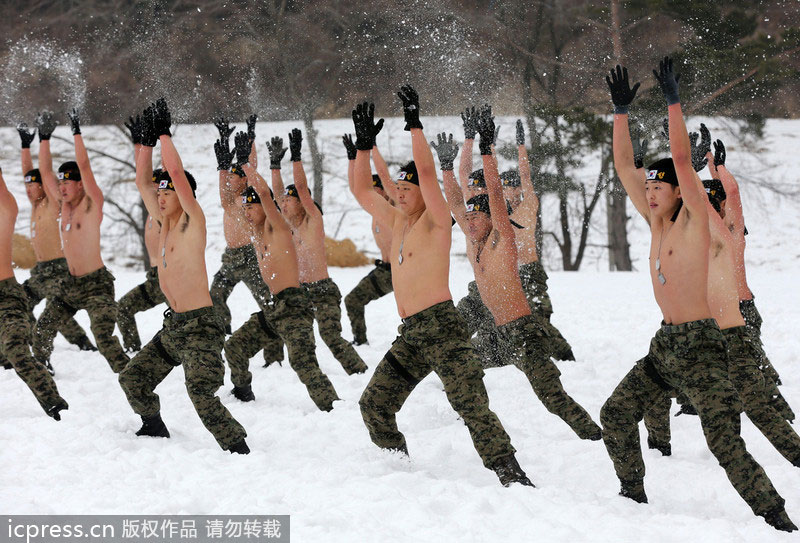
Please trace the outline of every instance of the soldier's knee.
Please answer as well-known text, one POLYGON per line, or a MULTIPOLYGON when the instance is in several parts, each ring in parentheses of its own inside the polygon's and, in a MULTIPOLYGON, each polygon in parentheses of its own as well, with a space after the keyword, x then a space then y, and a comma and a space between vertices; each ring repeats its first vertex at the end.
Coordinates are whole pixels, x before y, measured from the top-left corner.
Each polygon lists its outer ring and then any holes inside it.
POLYGON ((603 405, 600 412, 600 421, 603 428, 613 427, 619 425, 620 421, 620 414, 626 412, 622 405, 618 402, 616 398, 612 395, 603 405))
POLYGON ((344 301, 346 308, 350 309, 355 308, 359 305, 358 300, 358 296, 356 290, 353 290, 345 296, 344 301))

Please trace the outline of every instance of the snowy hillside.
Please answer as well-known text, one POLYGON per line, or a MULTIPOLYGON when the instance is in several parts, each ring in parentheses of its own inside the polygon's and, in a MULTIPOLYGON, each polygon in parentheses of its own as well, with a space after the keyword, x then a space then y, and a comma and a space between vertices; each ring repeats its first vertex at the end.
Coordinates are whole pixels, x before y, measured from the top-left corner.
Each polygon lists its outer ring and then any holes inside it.
MULTIPOLYGON (((529 541, 793 541, 769 527, 740 499, 706 447, 697 417, 672 418, 672 457, 646 450, 648 506, 616 496, 620 488, 603 443, 579 441, 564 423, 544 409, 522 373, 511 367, 487 370, 485 379, 492 406, 509 433, 520 462, 538 488, 501 488, 494 474, 483 467, 464 426, 447 402, 439 379, 432 375, 419 385, 397 417, 408 441, 411 461, 382 452, 370 442, 356 403, 372 373, 348 377, 317 336, 319 362, 343 400, 331 413, 318 412, 288 364, 263 368, 260 354, 251 361, 256 402, 243 404, 231 396, 229 378, 219 396, 246 429, 252 453, 245 458, 221 452, 194 412, 179 367, 159 386, 163 418, 173 436, 168 440, 135 437, 139 425, 105 360, 98 353, 82 354, 58 336, 52 359, 61 393, 71 405, 59 424, 46 417, 21 381, 9 371, 0 372, 0 465, 0 509, 7 514, 115 513, 120 514, 291 514, 294 542, 529 541)), ((553 321, 571 343, 578 361, 558 363, 566 390, 598 420, 602 404, 635 361, 644 355, 660 320, 645 267, 648 239, 642 219, 631 218, 631 253, 641 271, 610 274, 602 257, 595 256, 580 273, 550 272, 550 292, 555 309, 553 321)), ((783 378, 782 392, 796 411, 800 410, 799 340, 800 296, 795 270, 800 261, 800 201, 743 186, 748 230, 748 277, 764 320, 764 341, 768 355, 783 378)), ((360 249, 374 251, 366 216, 346 191, 346 165, 339 135, 353 129, 350 120, 318 122, 327 169, 324 204, 327 235, 352 238, 360 249)), ((179 126, 175 141, 186 166, 198 178, 198 197, 208 217, 208 270, 215 273, 224 244, 213 151, 214 127, 179 126)), ((740 168, 798 191, 800 121, 769 121, 761 168, 747 155, 740 168)), ((786 509, 795 522, 800 521, 800 471, 785 461, 745 417, 741 429, 750 450, 786 500, 786 509)), ((391 344, 399 321, 392 296, 388 296, 366 307, 370 344, 357 349, 372 370, 391 344)), ((16 131, 0 129, 0 165, 21 206, 18 231, 27 234, 29 209, 22 185, 16 131)), ((113 254, 123 244, 107 219, 103 242, 106 262, 116 277, 117 298, 143 280, 143 272, 122 265, 125 256, 113 254)), ((390 119, 378 141, 388 161, 407 160, 409 143, 399 119, 390 119)), ((126 142, 111 129, 85 127, 86 145, 124 154, 126 142)), ((238 285, 229 301, 236 328, 257 308, 244 285, 238 285)), ((472 272, 465 258, 453 258, 450 281, 455 300, 464 295, 472 272)), ((264 140, 300 124, 260 122, 257 131, 262 166, 267 161, 264 140)), ((137 315, 142 339, 150 338, 161 326, 162 307, 137 315)), ((346 295, 369 269, 331 269, 332 276, 346 295)), ((461 135, 460 118, 423 119, 429 139, 443 129, 461 135)), ((737 175, 736 143, 710 119, 712 135, 727 140, 730 170, 737 175)), ((591 242, 604 243, 604 209, 598 209, 591 242)), ((138 198, 133 186, 113 189, 119 202, 138 198)), ((555 202, 544 198, 545 221, 555 221, 555 202)), ((463 234, 454 229, 453 254, 464 252, 463 234)), ((110 162, 97 160, 94 167, 101 185, 110 162)), ((501 137, 511 138, 513 119, 503 119, 501 137)), ((54 141, 55 152, 67 153, 69 145, 54 141)), ((88 329, 88 317, 80 311, 78 321, 88 329)), ((345 316, 343 336, 352 336, 345 316)), ((66 137, 69 131, 61 126, 55 133, 66 137)), ((23 281, 28 272, 17 270, 17 279, 23 281)), ((588 160, 587 175, 596 169, 588 160)))

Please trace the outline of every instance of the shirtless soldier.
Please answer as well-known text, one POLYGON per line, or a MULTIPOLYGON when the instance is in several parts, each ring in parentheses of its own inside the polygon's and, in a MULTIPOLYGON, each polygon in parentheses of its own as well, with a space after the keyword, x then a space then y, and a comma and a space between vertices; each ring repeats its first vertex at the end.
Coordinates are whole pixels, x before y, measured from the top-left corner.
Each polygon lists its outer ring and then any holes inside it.
POLYGON ((639 85, 629 88, 627 72, 619 67, 608 81, 615 107, 614 137, 615 167, 632 202, 651 227, 650 270, 655 297, 662 311, 664 323, 651 342, 649 354, 625 376, 601 410, 604 442, 621 483, 621 495, 642 503, 648 502, 643 486, 644 468, 639 441, 638 420, 663 395, 666 387, 686 395, 697 410, 709 448, 725 471, 733 486, 753 511, 777 529, 789 531, 796 529, 784 510, 784 502, 761 467, 747 451, 740 433, 741 402, 728 376, 726 343, 710 306, 708 283, 710 238, 708 204, 692 166, 689 140, 682 114, 677 85, 671 59, 665 57, 655 75, 668 103, 670 144, 673 164, 658 164, 645 175, 634 167, 628 127, 627 111, 639 85))
MULTIPOLYGON (((123 345, 126 351, 133 352, 141 350, 141 341, 135 319, 136 313, 148 310, 167 301, 161 289, 158 280, 158 244, 160 232, 159 224, 149 213, 145 222, 144 240, 150 266, 146 273, 145 282, 136 286, 119 300, 117 323, 123 338, 123 345)), ((138 114, 135 118, 131 117, 126 124, 130 131, 134 149, 134 158, 136 164, 141 146, 141 137, 142 131, 141 118, 138 114)), ((153 170, 152 182, 157 186, 159 182, 161 168, 153 170)))
MULTIPOLYGON (((254 240, 261 276, 272 292, 272 299, 269 306, 262 309, 265 316, 264 329, 271 331, 260 336, 251 337, 252 349, 256 349, 273 340, 275 334, 286 343, 290 365, 306 388, 311 398, 320 410, 331 411, 338 396, 330 380, 320 369, 316 358, 313 328, 313 307, 307 291, 300 286, 296 249, 293 242, 291 229, 281 214, 271 192, 264 179, 247 160, 246 152, 242 152, 243 158, 240 162, 251 184, 243 193, 240 200, 247 219, 254 228, 254 240)), ((237 351, 231 352, 231 348, 238 336, 239 330, 226 343, 226 354, 231 371, 231 378, 237 388, 249 391, 252 397, 251 384, 252 376, 248 369, 249 356, 243 356, 237 351)))
POLYGON ((367 370, 367 366, 350 343, 342 338, 341 317, 341 294, 338 287, 329 276, 326 257, 324 224, 321 210, 312 199, 301 159, 302 135, 299 129, 293 129, 289 136, 289 145, 293 171, 294 184, 284 188, 279 169, 272 169, 273 189, 280 195, 281 209, 286 220, 291 227, 297 255, 301 284, 308 290, 321 337, 348 375, 363 373, 367 370))
POLYGON ((117 313, 117 307, 114 295, 114 278, 103 263, 100 247, 100 227, 103 217, 104 197, 96 182, 82 137, 78 112, 74 109, 69 115, 74 138, 76 162, 66 162, 58 168, 58 184, 61 195, 61 239, 70 274, 62 285, 62 292, 48 303, 38 320, 33 337, 33 353, 38 362, 45 363, 53 349, 53 341, 58 327, 80 309, 85 309, 89 315, 92 330, 99 350, 115 373, 119 373, 129 361, 117 337, 113 335, 117 313))
POLYGON ((28 299, 23 289, 16 280, 12 266, 12 239, 18 211, 16 200, 7 188, 0 168, 0 354, 10 362, 18 375, 27 385, 36 397, 45 412, 56 420, 60 420, 59 412, 68 408, 67 402, 59 395, 55 382, 44 366, 35 361, 30 350, 31 323, 29 319, 28 299))
POLYGON ((518 463, 510 439, 496 415, 490 410, 481 367, 471 346, 464 322, 455 309, 448 284, 452 225, 450 211, 438 185, 433 158, 419 118, 419 97, 413 88, 405 85, 398 94, 402 101, 407 131, 411 131, 413 162, 403 168, 398 177, 397 208, 393 207, 372 190, 369 160, 374 141, 374 106, 366 103, 358 105, 353 114, 358 150, 355 164, 354 193, 361 206, 377 220, 392 227, 391 259, 393 268, 392 281, 399 314, 402 319, 398 337, 378 365, 359 402, 363 419, 373 442, 381 448, 409 454, 405 438, 398 428, 395 416, 416 386, 433 370, 440 377, 451 405, 464 421, 485 467, 494 471, 504 487, 514 483, 533 486, 518 463))
MULTIPOLYGON (((379 223, 373 217, 371 229, 375 242, 381 254, 381 259, 375 261, 375 268, 368 273, 345 298, 345 306, 350 320, 354 338, 353 345, 367 344, 365 312, 365 306, 371 301, 376 300, 392 292, 391 267, 389 257, 391 245, 391 226, 379 223)), ((372 175, 373 190, 393 206, 396 199, 396 187, 389 175, 388 167, 380 154, 377 145, 371 151, 372 158, 378 173, 372 175)), ((348 182, 351 193, 353 191, 353 177, 357 151, 351 135, 344 135, 343 140, 348 158, 348 182)))
MULTIPOLYGON (((61 292, 63 281, 70 275, 61 245, 61 240, 58 228, 58 219, 60 208, 60 196, 56 179, 52 167, 52 157, 50 151, 50 139, 52 132, 57 124, 51 111, 45 111, 37 117, 40 144, 39 155, 39 168, 34 170, 30 147, 35 134, 22 125, 17 128, 21 139, 22 149, 22 170, 25 174, 26 192, 32 208, 30 235, 37 263, 31 270, 30 278, 23 283, 23 287, 30 300, 31 311, 43 299, 51 300, 61 292)), ((82 350, 97 350, 72 316, 71 317, 59 324, 58 330, 71 343, 78 346, 82 350)), ((44 361, 51 373, 52 367, 48 361, 44 361)), ((31 324, 32 329, 35 325, 35 318, 31 324)))
MULTIPOLYGON (((228 148, 229 136, 234 130, 225 119, 219 119, 215 123, 221 137, 215 145, 215 151, 218 163, 220 198, 223 210, 223 227, 226 243, 226 247, 222 257, 222 266, 215 275, 211 287, 211 295, 215 308, 220 312, 227 334, 231 334, 231 314, 227 304, 227 299, 237 283, 244 282, 260 306, 269 298, 269 292, 259 274, 258 265, 251 241, 251 228, 245 217, 240 201, 240 195, 246 186, 247 179, 240 166, 231 162, 232 156, 224 153, 228 148)), ((254 114, 247 119, 248 134, 251 139, 252 151, 255 155, 255 123, 258 117, 254 114)), ((257 160, 254 155, 251 160, 257 160)))
POLYGON ((453 161, 458 151, 457 145, 443 134, 438 136, 438 143, 430 142, 439 155, 449 207, 467 238, 467 256, 473 268, 480 297, 489 310, 501 342, 506 346, 508 361, 525 373, 536 395, 549 411, 560 416, 581 439, 601 440, 601 430, 585 410, 566 393, 559 379, 560 373, 550 358, 551 349, 541 315, 533 315, 524 293, 517 268, 518 251, 515 236, 516 223, 510 221, 495 158, 492 153, 495 125, 489 113, 485 111, 477 124, 481 136, 480 147, 488 193, 470 197, 465 208, 463 196, 453 173, 453 161))
POLYGON ((224 343, 224 327, 212 304, 209 292, 205 261, 206 229, 205 216, 195 197, 195 180, 185 172, 179 155, 171 139, 171 115, 163 98, 146 110, 143 119, 142 147, 139 152, 136 173, 136 184, 149 212, 160 224, 160 260, 158 268, 160 286, 168 301, 169 308, 165 313, 163 328, 131 361, 118 378, 133 410, 141 416, 143 424, 137 436, 169 437, 169 433, 161 418, 159 396, 153 391, 176 366, 183 366, 188 394, 201 420, 223 450, 241 454, 249 453, 244 428, 237 422, 215 394, 224 381, 224 365, 220 354, 224 343), (157 192, 151 181, 153 148, 157 141, 161 142, 163 168, 157 192))

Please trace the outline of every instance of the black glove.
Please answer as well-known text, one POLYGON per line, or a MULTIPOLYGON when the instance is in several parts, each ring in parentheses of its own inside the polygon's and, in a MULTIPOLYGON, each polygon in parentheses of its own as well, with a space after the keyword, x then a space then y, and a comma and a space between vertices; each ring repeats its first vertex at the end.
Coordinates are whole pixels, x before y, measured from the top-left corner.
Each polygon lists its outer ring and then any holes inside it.
POLYGON ((610 70, 611 77, 606 76, 606 80, 610 90, 615 114, 627 114, 630 106, 641 83, 637 82, 631 89, 627 69, 617 64, 616 70, 610 70))
POLYGON ((678 91, 678 82, 680 76, 675 74, 673 70, 673 59, 664 56, 664 60, 660 61, 659 66, 659 71, 653 70, 653 73, 667 101, 667 105, 672 105, 680 102, 678 91))
POLYGON ((154 147, 158 141, 158 136, 155 129, 155 106, 152 104, 143 111, 141 127, 141 142, 143 146, 154 147))
POLYGON ((453 142, 453 135, 449 133, 449 139, 444 132, 437 135, 437 142, 430 141, 430 144, 437 153, 442 171, 452 171, 454 161, 458 153, 459 146, 453 142))
POLYGON ((711 143, 710 138, 710 133, 703 123, 701 126, 701 130, 702 136, 698 145, 697 140, 700 135, 696 132, 689 133, 689 137, 691 150, 691 157, 693 169, 697 172, 699 172, 705 168, 707 164, 707 153, 710 152, 711 143))
POLYGON ((713 162, 715 167, 724 166, 726 161, 726 150, 722 140, 718 139, 714 144, 714 158, 713 162))
POLYGON ((644 158, 648 151, 649 141, 648 139, 641 140, 637 131, 636 135, 631 134, 631 139, 633 150, 633 160, 636 169, 643 168, 643 164, 644 158))
POLYGON ((29 130, 27 125, 25 122, 21 122, 16 126, 21 142, 21 149, 29 149, 32 141, 35 139, 36 129, 32 130, 33 131, 29 130))
POLYGON ((72 132, 73 135, 81 135, 80 124, 80 119, 78 111, 75 107, 73 110, 67 113, 70 120, 72 132))
POLYGON ((373 147, 376 143, 376 140, 377 136, 380 132, 382 129, 384 125, 384 120, 385 119, 381 118, 374 124, 373 129, 373 147))
POLYGON ((273 137, 267 144, 267 146, 270 158, 270 169, 281 169, 281 159, 286 155, 287 148, 283 147, 283 140, 279 137, 273 137))
POLYGON ((397 94, 401 100, 403 105, 403 111, 406 123, 404 130, 409 131, 413 128, 423 128, 419 118, 419 98, 417 92, 409 85, 404 85, 397 94))
POLYGON ((162 135, 171 136, 170 127, 172 123, 171 118, 171 113, 167 105, 166 100, 162 97, 156 101, 154 109, 154 126, 157 137, 162 135))
POLYGON ((234 140, 235 144, 235 152, 238 164, 242 165, 248 163, 251 150, 251 142, 248 133, 243 131, 240 131, 236 133, 234 140))
POLYGON ((229 124, 229 121, 222 117, 220 117, 214 121, 214 125, 217 129, 219 133, 221 140, 225 140, 227 142, 229 139, 231 134, 235 131, 235 127, 231 127, 229 124))
POLYGON ((235 150, 231 150, 229 146, 229 138, 219 138, 214 145, 214 149, 218 165, 218 171, 225 171, 229 170, 235 156, 235 150))
POLYGON ((374 104, 365 102, 356 106, 352 113, 356 136, 356 146, 357 150, 371 150, 374 146, 375 142, 376 126, 382 125, 383 119, 381 119, 377 125, 374 121, 374 104))
POLYGON ((519 118, 516 122, 516 145, 525 145, 525 134, 522 121, 519 118))
POLYGON ((343 144, 346 150, 348 160, 355 160, 357 154, 357 150, 352 138, 351 134, 345 134, 342 138, 343 144))
POLYGON ((477 127, 478 113, 475 107, 473 106, 467 108, 460 114, 463 122, 464 133, 465 139, 474 139, 477 131, 477 127))
POLYGON ((302 138, 302 134, 300 130, 294 127, 288 136, 289 140, 290 160, 293 162, 297 162, 301 161, 302 138))
POLYGON ((251 144, 255 141, 255 130, 256 122, 258 118, 258 115, 254 113, 249 116, 247 120, 247 131, 249 138, 250 136, 251 144))
POLYGON ((128 121, 123 123, 130 132, 133 145, 141 144, 142 138, 142 123, 141 118, 138 114, 135 118, 133 116, 129 117, 128 121))
POLYGON ((37 126, 39 134, 39 142, 49 140, 54 130, 58 124, 52 111, 44 110, 37 117, 37 126))
POLYGON ((480 136, 479 148, 481 155, 491 155, 495 137, 495 129, 494 118, 491 114, 491 107, 487 107, 482 110, 478 120, 478 124, 477 129, 480 136))

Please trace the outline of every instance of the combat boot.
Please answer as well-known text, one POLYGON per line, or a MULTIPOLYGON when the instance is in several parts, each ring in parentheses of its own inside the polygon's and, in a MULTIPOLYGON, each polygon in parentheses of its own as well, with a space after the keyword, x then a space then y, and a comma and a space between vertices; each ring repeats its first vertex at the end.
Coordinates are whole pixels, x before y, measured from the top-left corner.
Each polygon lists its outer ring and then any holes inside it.
POLYGON ((574 361, 576 360, 573 352, 571 348, 564 352, 557 355, 556 359, 560 361, 574 361))
POLYGON ((662 456, 671 456, 671 444, 669 443, 663 444, 665 443, 659 443, 655 441, 650 437, 648 435, 647 443, 649 449, 653 449, 657 450, 662 453, 662 456))
POLYGON ((244 402, 254 401, 255 397, 252 391, 250 384, 240 387, 235 386, 231 391, 234 396, 241 401, 244 402))
POLYGON ((494 462, 491 468, 497 475, 502 485, 507 487, 514 483, 519 483, 525 486, 535 487, 520 466, 513 453, 500 458, 494 462))
POLYGON ((244 439, 229 447, 228 450, 232 455, 234 453, 239 454, 249 454, 250 450, 246 443, 244 439))
POLYGON ((639 503, 648 503, 648 499, 644 490, 643 481, 629 481, 631 482, 621 481, 621 490, 619 495, 633 500, 639 503))
POLYGON ((137 436, 144 436, 169 438, 170 436, 169 432, 160 416, 160 413, 156 413, 155 415, 146 417, 142 416, 143 425, 136 433, 137 436))
POLYGON ((777 508, 763 515, 764 518, 767 523, 774 528, 781 531, 792 532, 798 529, 796 525, 789 518, 784 508, 777 508))
POLYGON ((60 411, 67 410, 68 406, 67 402, 60 397, 56 404, 46 407, 45 410, 46 414, 54 419, 54 420, 59 421, 61 420, 60 411))
POLYGON ((82 351, 98 351, 98 348, 92 344, 88 337, 84 335, 74 344, 82 351))

